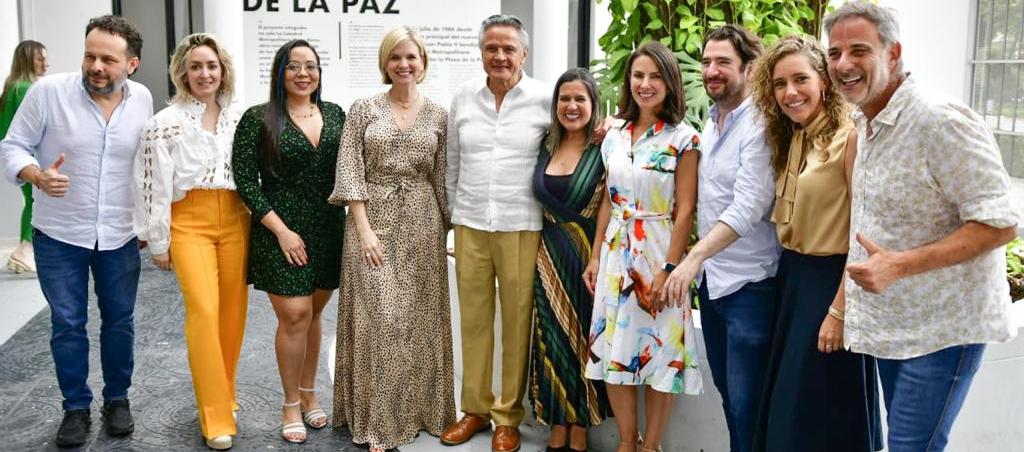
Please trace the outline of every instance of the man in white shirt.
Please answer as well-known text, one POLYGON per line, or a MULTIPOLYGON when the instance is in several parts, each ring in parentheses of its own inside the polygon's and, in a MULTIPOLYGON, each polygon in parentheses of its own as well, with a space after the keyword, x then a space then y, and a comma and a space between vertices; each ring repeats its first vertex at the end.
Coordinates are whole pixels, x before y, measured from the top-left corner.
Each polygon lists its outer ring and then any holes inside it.
POLYGON ((887 445, 890 452, 943 450, 988 342, 1006 342, 1017 334, 1009 315, 1010 302, 1003 246, 1013 238, 1020 219, 1012 200, 1010 184, 997 143, 982 117, 959 102, 924 92, 903 69, 896 17, 891 10, 866 2, 850 2, 837 9, 823 22, 828 36, 829 73, 845 99, 857 107, 853 114, 857 132, 857 150, 852 179, 850 245, 847 268, 844 343, 852 351, 876 356, 887 412, 888 434, 887 445))
POLYGON ((774 176, 770 165, 771 151, 765 140, 762 122, 751 99, 748 79, 762 48, 758 38, 740 26, 726 25, 709 32, 702 56, 702 70, 705 89, 714 102, 701 136, 702 153, 698 171, 698 200, 697 209, 699 241, 671 274, 666 283, 666 296, 676 300, 683 300, 692 282, 703 269, 703 277, 698 286, 701 321, 709 366, 715 385, 722 397, 732 452, 750 451, 764 376, 768 363, 776 308, 775 293, 775 275, 781 250, 770 216, 775 196, 774 176))
POLYGON ((462 408, 466 416, 447 428, 441 438, 443 444, 454 445, 466 442, 476 433, 488 429, 490 419, 496 424, 491 449, 502 452, 519 450, 518 427, 525 413, 522 401, 525 390, 537 253, 542 225, 541 209, 531 191, 531 176, 550 116, 550 87, 526 75, 521 68, 528 53, 529 39, 523 23, 515 16, 495 15, 483 21, 480 33, 480 44, 486 77, 464 83, 454 95, 448 120, 446 189, 455 231, 456 273, 459 297, 463 365, 462 408), (501 341, 501 391, 497 399, 492 392, 492 360, 494 344, 495 278, 500 296, 502 334, 501 341))
POLYGON ((134 426, 127 397, 133 369, 133 314, 140 268, 139 246, 132 229, 132 164, 144 124, 152 114, 152 96, 144 86, 127 79, 138 68, 143 40, 135 28, 122 17, 106 16, 91 19, 86 29, 85 49, 81 73, 57 74, 42 78, 30 88, 0 146, 5 177, 16 184, 30 183, 34 186, 33 239, 39 284, 51 310, 52 335, 50 342, 65 412, 56 440, 58 447, 81 446, 88 436, 92 393, 87 383, 89 350, 86 326, 88 303, 89 273, 91 268, 102 319, 100 338, 104 386, 102 411, 109 436, 130 435, 134 426))

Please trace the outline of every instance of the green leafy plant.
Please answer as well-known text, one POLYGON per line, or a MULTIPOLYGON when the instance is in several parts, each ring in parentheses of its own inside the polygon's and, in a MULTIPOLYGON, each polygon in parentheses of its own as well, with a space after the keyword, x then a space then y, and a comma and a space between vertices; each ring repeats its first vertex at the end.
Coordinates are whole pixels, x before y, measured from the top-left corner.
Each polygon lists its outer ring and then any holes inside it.
POLYGON ((817 36, 821 28, 821 20, 828 6, 828 0, 597 0, 607 5, 613 19, 605 34, 599 38, 599 44, 606 54, 606 59, 592 62, 605 115, 613 113, 619 97, 620 87, 625 76, 628 57, 636 47, 648 41, 657 40, 669 47, 676 55, 682 73, 687 105, 686 122, 700 130, 708 114, 710 103, 702 84, 700 59, 704 37, 707 32, 726 23, 740 24, 762 37, 767 45, 781 37, 801 33, 817 36))
POLYGON ((1015 301, 1024 299, 1024 240, 1018 237, 1006 246, 1007 276, 1010 288, 1011 300, 1015 301))

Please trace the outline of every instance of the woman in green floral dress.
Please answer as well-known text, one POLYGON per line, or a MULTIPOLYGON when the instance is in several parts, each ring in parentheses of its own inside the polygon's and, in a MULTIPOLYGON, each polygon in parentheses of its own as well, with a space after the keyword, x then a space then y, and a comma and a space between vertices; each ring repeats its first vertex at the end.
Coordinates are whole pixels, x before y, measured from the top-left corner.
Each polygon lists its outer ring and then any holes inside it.
POLYGON ((281 47, 274 58, 269 101, 246 110, 237 127, 232 162, 239 194, 252 212, 248 279, 256 288, 267 292, 277 315, 276 352, 285 398, 282 416, 284 440, 291 442, 304 442, 306 437, 305 425, 322 429, 328 420, 316 399, 314 390, 321 337, 321 313, 339 283, 344 211, 327 203, 335 182, 335 166, 345 115, 339 106, 321 100, 319 56, 308 42, 294 39, 281 47))

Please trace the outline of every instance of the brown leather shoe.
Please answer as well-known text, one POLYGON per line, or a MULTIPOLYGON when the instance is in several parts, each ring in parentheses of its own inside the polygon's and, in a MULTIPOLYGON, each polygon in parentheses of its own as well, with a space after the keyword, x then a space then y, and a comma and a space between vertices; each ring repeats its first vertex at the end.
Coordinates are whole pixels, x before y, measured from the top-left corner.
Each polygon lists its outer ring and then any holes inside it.
POLYGON ((496 427, 492 440, 492 450, 495 452, 514 452, 520 450, 520 441, 518 428, 509 426, 502 425, 496 427))
POLYGON ((478 415, 467 413, 464 417, 457 422, 448 426, 442 434, 440 438, 441 443, 448 446, 452 446, 462 444, 468 441, 474 435, 479 432, 489 429, 490 425, 488 419, 478 415))

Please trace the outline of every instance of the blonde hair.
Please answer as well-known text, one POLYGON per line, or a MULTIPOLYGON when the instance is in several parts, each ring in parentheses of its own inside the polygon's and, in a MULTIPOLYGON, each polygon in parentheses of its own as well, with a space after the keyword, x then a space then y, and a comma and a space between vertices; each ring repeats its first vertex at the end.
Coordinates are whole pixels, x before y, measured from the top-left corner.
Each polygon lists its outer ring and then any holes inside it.
POLYGON ((426 77, 429 62, 425 43, 420 35, 413 28, 405 26, 397 26, 389 31, 384 37, 380 45, 379 52, 379 70, 382 76, 382 80, 384 84, 392 84, 392 81, 387 73, 387 64, 391 54, 398 45, 406 41, 411 41, 418 47, 420 56, 423 63, 423 69, 417 80, 418 83, 422 82, 426 77))
POLYGON ((830 138, 847 119, 849 114, 849 106, 840 95, 835 83, 829 78, 827 67, 827 57, 820 43, 812 38, 798 35, 791 35, 776 41, 757 61, 753 77, 753 101, 764 117, 766 139, 772 150, 772 165, 777 173, 783 170, 788 160, 789 149, 796 124, 783 113, 774 95, 773 80, 774 68, 779 61, 792 54, 803 55, 820 78, 823 84, 822 100, 823 105, 821 114, 826 115, 825 124, 818 136, 830 138))
POLYGON ((204 33, 196 33, 187 36, 180 41, 172 56, 169 68, 170 79, 178 92, 172 97, 171 102, 178 102, 183 101, 192 96, 187 80, 188 62, 193 50, 198 47, 208 47, 216 53, 220 63, 221 71, 221 81, 217 96, 224 98, 225 103, 229 103, 233 97, 235 85, 234 70, 230 54, 223 48, 212 34, 204 33))

